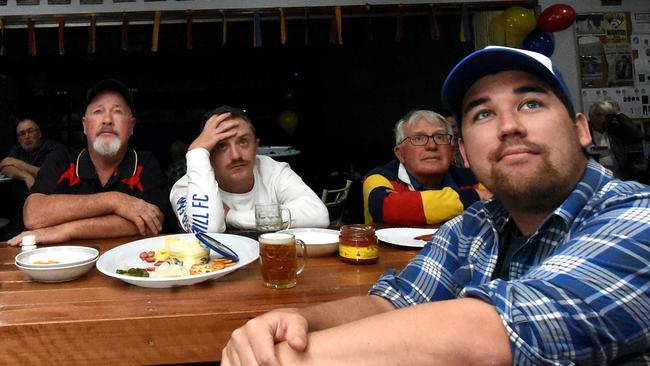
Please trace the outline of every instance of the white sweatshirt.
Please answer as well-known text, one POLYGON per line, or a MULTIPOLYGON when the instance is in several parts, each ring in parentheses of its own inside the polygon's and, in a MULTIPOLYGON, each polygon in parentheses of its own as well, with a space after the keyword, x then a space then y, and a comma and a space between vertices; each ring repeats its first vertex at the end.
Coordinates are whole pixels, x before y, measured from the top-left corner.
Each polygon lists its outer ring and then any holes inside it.
POLYGON ((185 232, 224 232, 226 228, 255 229, 254 204, 259 203, 279 203, 291 211, 291 227, 327 227, 330 223, 327 209, 319 198, 286 163, 276 161, 269 157, 257 155, 254 170, 254 185, 250 192, 239 194, 229 193, 220 189, 210 162, 209 153, 206 149, 199 148, 188 151, 186 155, 187 173, 173 185, 170 195, 170 200, 174 210, 185 232), (224 221, 224 204, 230 208, 224 221))

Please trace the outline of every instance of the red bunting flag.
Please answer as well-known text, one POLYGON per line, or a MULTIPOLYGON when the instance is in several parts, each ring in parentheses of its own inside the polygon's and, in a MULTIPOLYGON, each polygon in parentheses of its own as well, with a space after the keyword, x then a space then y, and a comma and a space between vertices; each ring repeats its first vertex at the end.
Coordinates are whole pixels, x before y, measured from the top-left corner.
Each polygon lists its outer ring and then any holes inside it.
POLYGON ((191 50, 193 49, 193 33, 192 16, 192 12, 188 10, 188 14, 186 22, 186 49, 191 50))
POLYGON ((128 51, 128 35, 129 19, 125 12, 124 14, 123 12, 122 20, 121 39, 121 49, 124 51, 128 51))
POLYGON ((64 55, 65 53, 64 38, 65 20, 61 18, 58 22, 58 45, 59 55, 64 55))
POLYGON ((160 26, 161 12, 157 10, 154 14, 153 32, 152 37, 152 49, 151 47, 152 52, 157 52, 158 50, 159 34, 160 26))
POLYGON ((37 52, 35 36, 35 29, 34 22, 29 18, 27 19, 28 42, 28 54, 31 56, 36 56, 37 52))
POLYGON ((334 44, 343 45, 342 30, 342 22, 341 7, 337 5, 334 9, 334 13, 331 21, 330 28, 330 43, 334 44))
POLYGON ((285 45, 287 41, 287 28, 285 15, 283 9, 284 8, 279 8, 280 16, 280 29, 281 45, 285 45))
POLYGON ((404 28, 403 6, 400 4, 399 6, 398 4, 397 17, 396 26, 395 41, 397 42, 401 42, 403 38, 404 28))
POLYGON ((89 40, 88 47, 88 53, 92 55, 96 54, 96 16, 92 13, 90 20, 89 40))
POLYGON ((430 10, 430 23, 431 39, 434 40, 438 40, 440 39, 440 35, 439 30, 437 19, 437 13, 435 9, 431 5, 430 10))
POLYGON ((5 40, 4 27, 4 23, 3 18, 0 17, 0 56, 4 56, 5 54, 5 40))

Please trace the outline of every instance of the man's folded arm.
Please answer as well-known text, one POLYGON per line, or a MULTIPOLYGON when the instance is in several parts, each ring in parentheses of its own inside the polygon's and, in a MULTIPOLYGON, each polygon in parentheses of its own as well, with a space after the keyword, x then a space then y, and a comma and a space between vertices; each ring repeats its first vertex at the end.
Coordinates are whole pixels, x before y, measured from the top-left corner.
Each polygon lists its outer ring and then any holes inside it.
POLYGON ((471 365, 508 365, 512 363, 509 339, 502 321, 492 305, 477 299, 466 298, 434 302, 382 313, 335 327, 310 333, 308 337, 308 345, 305 352, 295 352, 284 342, 275 346, 281 365, 307 364, 314 365, 471 365))
POLYGON ((23 216, 25 227, 31 230, 52 226, 72 221, 108 215, 112 214, 116 211, 116 207, 122 203, 124 194, 119 192, 103 192, 101 193, 79 195, 63 194, 55 194, 47 195, 39 193, 30 194, 27 199, 23 211, 23 216))

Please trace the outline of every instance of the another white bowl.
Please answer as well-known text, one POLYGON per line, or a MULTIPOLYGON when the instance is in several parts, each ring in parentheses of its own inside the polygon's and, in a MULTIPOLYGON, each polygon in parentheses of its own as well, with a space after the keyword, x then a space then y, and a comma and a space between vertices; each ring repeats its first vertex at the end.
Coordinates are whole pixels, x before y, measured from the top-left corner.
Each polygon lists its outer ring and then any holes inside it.
POLYGON ((81 246, 49 246, 19 253, 15 258, 15 262, 21 266, 27 268, 36 268, 40 269, 47 268, 57 268, 68 267, 74 265, 81 265, 96 260, 99 254, 98 250, 94 248, 81 246), (46 264, 49 261, 57 262, 56 263, 46 264))
POLYGON ((84 263, 60 267, 50 268, 41 268, 27 267, 20 265, 17 261, 15 264, 19 269, 33 280, 39 282, 53 283, 70 281, 80 277, 93 268, 98 258, 97 256, 92 259, 84 263))
POLYGON ((314 228, 297 228, 284 230, 281 232, 291 233, 298 239, 302 240, 305 243, 308 257, 314 257, 330 255, 338 251, 339 237, 339 231, 330 229, 314 228))

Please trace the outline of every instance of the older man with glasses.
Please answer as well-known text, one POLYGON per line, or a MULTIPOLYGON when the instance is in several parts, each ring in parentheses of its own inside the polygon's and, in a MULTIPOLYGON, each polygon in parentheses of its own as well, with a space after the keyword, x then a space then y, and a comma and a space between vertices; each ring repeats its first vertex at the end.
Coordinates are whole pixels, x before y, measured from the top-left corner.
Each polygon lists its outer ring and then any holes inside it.
POLYGON ((10 177, 24 182, 28 189, 32 186, 40 167, 50 152, 66 148, 62 144, 52 140, 42 140, 41 130, 34 120, 27 118, 18 122, 16 129, 18 144, 14 145, 10 151, 7 157, 0 162, 0 168, 2 173, 10 177))
POLYGON ((462 213, 465 208, 477 201, 491 198, 491 193, 481 187, 476 179, 469 170, 451 165, 455 143, 452 126, 442 115, 428 110, 416 110, 410 112, 397 122, 394 129, 396 145, 393 150, 397 159, 370 171, 364 180, 363 187, 365 223, 382 223, 400 225, 422 225, 442 223, 462 213))

